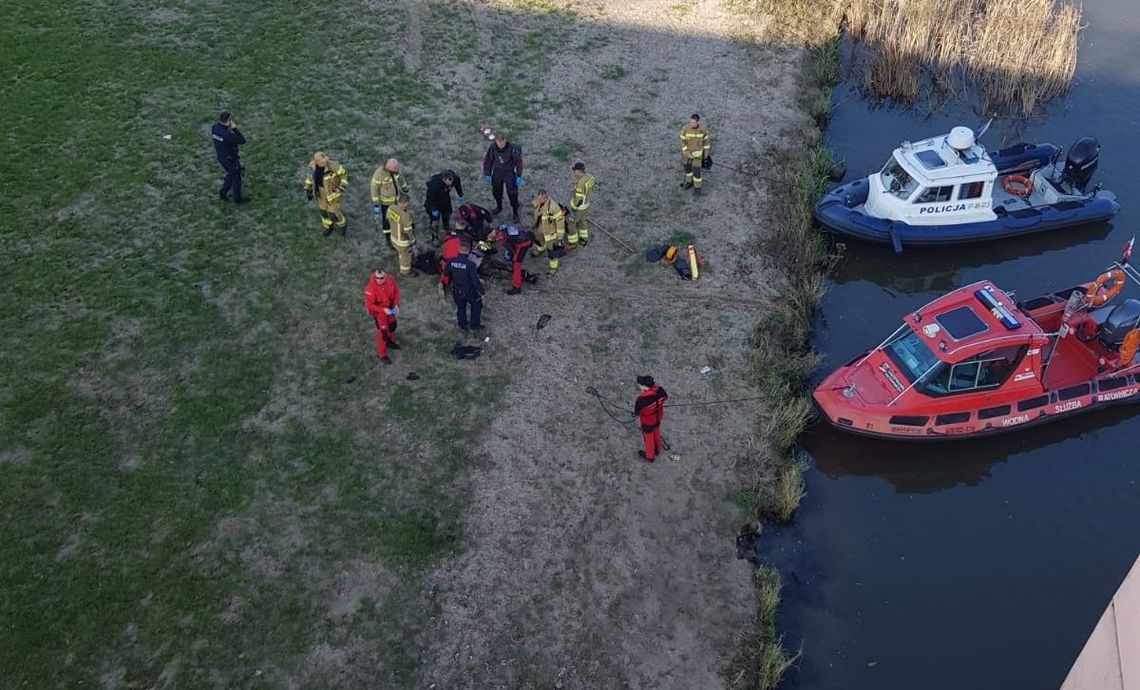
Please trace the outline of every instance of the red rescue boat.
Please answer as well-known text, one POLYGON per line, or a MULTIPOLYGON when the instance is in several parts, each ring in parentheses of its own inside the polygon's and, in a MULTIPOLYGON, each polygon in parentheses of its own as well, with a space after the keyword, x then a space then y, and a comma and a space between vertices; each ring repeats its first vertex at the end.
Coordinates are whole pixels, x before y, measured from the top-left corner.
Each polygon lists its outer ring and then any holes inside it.
POLYGON ((1113 300, 1128 279, 1140 285, 1139 273, 1129 265, 1115 263, 1096 280, 1018 303, 989 280, 967 285, 937 299, 905 318, 902 326, 878 346, 833 371, 814 389, 813 398, 827 420, 840 429, 876 437, 926 440, 987 435, 1039 423, 1114 404, 1140 401, 1140 299, 1113 300))

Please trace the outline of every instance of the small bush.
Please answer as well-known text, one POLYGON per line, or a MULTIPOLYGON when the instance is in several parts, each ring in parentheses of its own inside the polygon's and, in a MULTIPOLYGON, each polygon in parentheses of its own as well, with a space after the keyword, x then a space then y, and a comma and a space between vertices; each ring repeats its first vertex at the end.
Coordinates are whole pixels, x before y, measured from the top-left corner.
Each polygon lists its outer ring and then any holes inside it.
POLYGON ((805 485, 803 477, 803 466, 798 459, 793 458, 786 461, 779 469, 766 511, 770 518, 778 522, 790 522, 794 516, 805 494, 805 485))

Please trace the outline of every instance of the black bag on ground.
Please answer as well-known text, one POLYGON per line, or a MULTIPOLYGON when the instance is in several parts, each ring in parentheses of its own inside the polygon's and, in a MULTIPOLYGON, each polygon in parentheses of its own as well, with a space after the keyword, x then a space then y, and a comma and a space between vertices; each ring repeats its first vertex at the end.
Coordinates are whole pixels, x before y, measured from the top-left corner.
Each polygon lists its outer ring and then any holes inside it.
POLYGON ((645 262, 654 263, 661 261, 664 257, 669 245, 665 244, 650 249, 645 252, 645 262))
POLYGON ((674 266, 682 280, 692 280, 692 275, 687 260, 682 260, 680 251, 678 254, 678 258, 674 262, 674 266))
POLYGON ((412 267, 421 272, 429 274, 439 274, 439 266, 438 259, 435 253, 431 251, 427 251, 422 253, 415 255, 412 262, 412 267))

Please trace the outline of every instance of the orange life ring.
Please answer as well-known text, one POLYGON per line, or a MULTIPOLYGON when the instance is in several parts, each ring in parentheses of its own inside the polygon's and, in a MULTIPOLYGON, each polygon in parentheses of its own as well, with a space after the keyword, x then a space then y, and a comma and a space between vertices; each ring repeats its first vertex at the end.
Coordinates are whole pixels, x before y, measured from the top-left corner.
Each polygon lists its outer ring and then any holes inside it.
POLYGON ((1123 288, 1125 280, 1125 272, 1120 269, 1110 269, 1099 275, 1094 283, 1087 288, 1085 295, 1085 301, 1092 307, 1098 307, 1102 306, 1115 297, 1123 288), (1110 280, 1114 283, 1110 287, 1105 286, 1110 280))
POLYGON ((1028 197, 1032 192, 1034 187, 1031 179, 1025 176, 1016 174, 1011 174, 1002 178, 1002 186, 1004 190, 1012 195, 1020 197, 1028 197))
POLYGON ((1140 346, 1140 329, 1133 329, 1126 335, 1120 348, 1121 366, 1126 367, 1130 365, 1135 357, 1140 346))

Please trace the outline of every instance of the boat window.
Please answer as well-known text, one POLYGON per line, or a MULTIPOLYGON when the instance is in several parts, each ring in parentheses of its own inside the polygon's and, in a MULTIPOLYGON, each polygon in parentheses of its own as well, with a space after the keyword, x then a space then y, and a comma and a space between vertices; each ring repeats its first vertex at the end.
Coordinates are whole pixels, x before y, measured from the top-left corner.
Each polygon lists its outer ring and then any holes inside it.
POLYGON ((945 202, 950 200, 954 189, 954 186, 943 186, 941 187, 931 187, 927 188, 917 197, 913 203, 919 204, 928 203, 945 202))
POLYGON ((965 183, 959 186, 958 199, 960 200, 981 198, 985 185, 985 181, 974 181, 976 182, 965 183))
POLYGON ((895 415, 890 418, 889 423, 893 425, 908 426, 925 426, 929 419, 928 416, 895 415))
POLYGON ((1120 377, 1105 379, 1099 382, 1098 387, 1098 391, 1109 391, 1124 387, 1128 385, 1128 378, 1124 376, 1120 377))
POLYGON ((1027 346, 1015 346, 992 350, 951 366, 945 366, 931 373, 926 379, 922 391, 927 394, 937 396, 960 393, 996 387, 1004 383, 1015 369, 1027 350, 1027 346))
POLYGON ((986 331, 988 327, 969 306, 962 306, 938 315, 935 318, 939 325, 955 340, 962 340, 986 331))
POLYGON ((923 150, 915 154, 916 159, 921 163, 924 168, 928 170, 941 168, 946 166, 946 162, 943 159, 936 151, 928 150, 923 150))
POLYGON ((918 334, 913 331, 906 329, 886 344, 883 349, 887 355, 904 373, 910 382, 917 382, 923 375, 927 375, 940 363, 937 357, 922 342, 918 334))
POLYGON ((906 170, 892 157, 883 168, 881 172, 882 183, 887 190, 899 198, 908 199, 918 186, 906 170))
POLYGON ((1011 405, 1002 405, 998 406, 980 409, 978 412, 978 417, 980 420, 985 419, 989 419, 1008 415, 1011 411, 1011 405))
POLYGON ((1018 402, 1017 409, 1020 412, 1042 407, 1048 403, 1049 397, 1048 395, 1041 395, 1036 397, 1024 400, 1018 402))
POLYGON ((1063 389, 1058 393, 1059 400, 1064 401, 1083 396, 1089 393, 1089 383, 1085 383, 1063 389))
POLYGON ((935 418, 935 425, 940 425, 955 424, 965 422, 969 420, 970 416, 970 412, 956 412, 939 415, 935 418))

